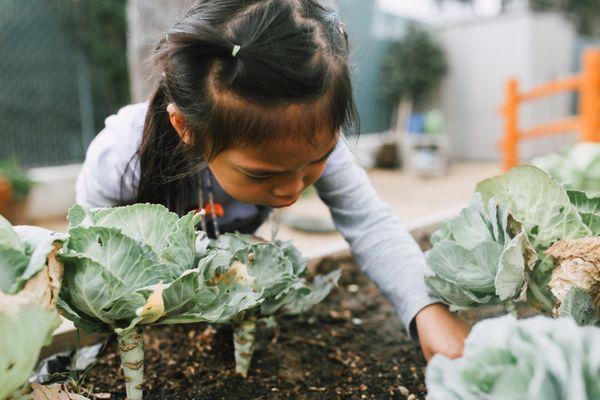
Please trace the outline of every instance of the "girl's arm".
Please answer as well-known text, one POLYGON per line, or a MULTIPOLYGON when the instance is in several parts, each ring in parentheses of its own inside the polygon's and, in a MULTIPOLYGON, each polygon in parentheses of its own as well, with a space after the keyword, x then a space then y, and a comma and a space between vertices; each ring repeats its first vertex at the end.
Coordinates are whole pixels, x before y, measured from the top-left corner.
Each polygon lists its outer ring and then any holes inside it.
POLYGON ((382 202, 372 186, 366 173, 355 161, 343 138, 331 157, 324 174, 315 185, 321 198, 328 206, 336 226, 350 245, 353 254, 361 268, 379 287, 382 292, 394 305, 407 330, 413 338, 421 337, 421 343, 426 356, 439 351, 453 357, 462 351, 462 343, 466 334, 466 325, 459 321, 436 299, 430 296, 423 278, 429 270, 422 252, 416 242, 387 205, 382 202), (429 331, 418 334, 417 328, 429 331), (447 337, 446 340, 440 339, 442 335, 447 337))

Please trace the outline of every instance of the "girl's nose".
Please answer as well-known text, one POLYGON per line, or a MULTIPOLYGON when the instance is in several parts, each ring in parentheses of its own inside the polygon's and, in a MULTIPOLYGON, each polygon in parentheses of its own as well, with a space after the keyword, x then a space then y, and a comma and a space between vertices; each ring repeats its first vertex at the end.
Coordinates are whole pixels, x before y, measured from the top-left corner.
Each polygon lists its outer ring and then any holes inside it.
POLYGON ((304 188, 304 183, 302 174, 297 174, 292 177, 288 177, 280 182, 273 188, 272 192, 274 196, 284 198, 287 200, 296 200, 304 188))

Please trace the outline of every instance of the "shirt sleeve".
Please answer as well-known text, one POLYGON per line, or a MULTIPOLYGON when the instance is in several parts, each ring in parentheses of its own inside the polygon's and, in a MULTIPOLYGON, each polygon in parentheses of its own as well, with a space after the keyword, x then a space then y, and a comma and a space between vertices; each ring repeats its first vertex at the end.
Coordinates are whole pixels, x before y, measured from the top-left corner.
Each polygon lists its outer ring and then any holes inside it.
POLYGON ((393 304, 404 325, 413 338, 417 337, 416 328, 412 322, 419 311, 426 306, 440 301, 430 296, 423 277, 430 271, 426 263, 424 255, 411 235, 401 224, 398 218, 387 205, 383 203, 373 188, 365 171, 358 165, 343 138, 328 161, 325 172, 315 185, 320 197, 329 207, 334 223, 349 244, 353 255, 364 272, 377 284, 381 291, 393 304))
POLYGON ((86 157, 76 183, 76 202, 89 208, 117 206, 126 203, 135 197, 136 186, 139 181, 139 167, 136 153, 141 142, 144 121, 147 105, 144 103, 124 107, 117 114, 109 116, 105 121, 105 127, 92 141, 86 153, 86 157))

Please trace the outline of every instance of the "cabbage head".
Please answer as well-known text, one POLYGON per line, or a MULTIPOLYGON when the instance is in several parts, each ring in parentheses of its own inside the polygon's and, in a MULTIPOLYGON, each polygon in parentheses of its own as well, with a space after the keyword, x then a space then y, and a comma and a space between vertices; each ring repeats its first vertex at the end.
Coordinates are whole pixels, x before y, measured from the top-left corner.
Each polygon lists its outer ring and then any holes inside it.
POLYGON ((530 304, 545 312, 551 313, 556 300, 550 291, 548 286, 554 266, 552 259, 544 254, 545 250, 557 241, 564 239, 575 239, 593 236, 593 230, 589 225, 593 222, 593 218, 589 220, 583 211, 585 205, 577 205, 576 199, 557 181, 543 171, 533 166, 522 166, 511 169, 508 173, 482 181, 477 186, 476 191, 481 195, 484 202, 494 199, 497 203, 507 207, 510 214, 517 221, 521 223, 538 256, 538 261, 529 277, 527 299, 530 304))
POLYGON ((262 242, 249 235, 226 233, 210 244, 198 266, 200 276, 209 287, 216 289, 217 298, 209 307, 199 311, 205 320, 213 322, 227 322, 243 311, 259 318, 268 317, 278 313, 293 314, 303 312, 322 300, 336 284, 339 277, 339 270, 325 277, 321 276, 315 277, 311 285, 305 282, 306 262, 295 247, 289 242, 278 241, 274 242, 262 242), (244 301, 232 300, 232 297, 242 297, 244 301))
POLYGON ((523 320, 516 320, 511 314, 498 318, 485 320, 476 324, 466 341, 463 358, 452 360, 437 354, 430 362, 425 375, 429 400, 567 400, 592 400, 600 398, 600 328, 590 326, 580 327, 570 318, 552 319, 543 315, 523 320))
POLYGON ((60 255, 65 267, 63 286, 60 295, 59 304, 67 318, 86 331, 101 331, 130 329, 141 324, 166 323, 195 308, 199 302, 212 302, 216 294, 199 279, 196 268, 199 257, 196 250, 198 236, 195 228, 202 215, 191 213, 181 217, 160 205, 137 204, 129 206, 101 209, 92 211, 76 205, 69 212, 69 237, 60 255))
POLYGON ((317 276, 310 285, 305 282, 306 263, 296 248, 286 241, 263 242, 249 235, 233 234, 223 234, 216 240, 206 246, 206 250, 198 265, 200 278, 218 294, 216 300, 206 308, 197 311, 205 320, 222 323, 228 322, 233 324, 234 332, 234 353, 236 365, 236 372, 246 378, 254 351, 256 327, 257 321, 263 321, 270 325, 274 324, 276 315, 302 313, 323 299, 337 283, 340 272, 335 271, 325 276, 317 276))
POLYGON ((539 157, 532 160, 531 164, 545 171, 568 188, 576 190, 600 194, 600 143, 583 142, 574 145, 563 153, 554 153, 539 157))
POLYGON ((535 263, 535 253, 521 224, 512 218, 506 206, 496 203, 495 199, 489 199, 484 205, 479 194, 475 194, 469 206, 462 210, 458 217, 448 222, 432 235, 431 240, 433 247, 427 255, 427 261, 434 275, 424 278, 435 296, 440 297, 454 311, 489 304, 505 304, 512 307, 512 302, 523 299, 527 287, 528 273, 535 263))

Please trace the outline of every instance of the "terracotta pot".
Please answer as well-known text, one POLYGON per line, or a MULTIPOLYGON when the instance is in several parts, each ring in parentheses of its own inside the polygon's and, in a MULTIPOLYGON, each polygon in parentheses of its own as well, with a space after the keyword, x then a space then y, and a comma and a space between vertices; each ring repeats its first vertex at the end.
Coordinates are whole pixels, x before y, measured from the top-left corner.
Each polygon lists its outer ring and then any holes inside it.
POLYGON ((0 214, 4 215, 4 211, 5 211, 12 197, 12 191, 10 183, 0 175, 0 214))
POLYGON ((0 176, 0 214, 8 220, 14 225, 21 225, 27 223, 27 198, 15 198, 9 181, 2 176, 0 176))
POLYGON ((0 208, 0 214, 8 220, 14 225, 20 225, 27 224, 27 198, 23 199, 15 199, 11 198, 7 203, 4 208, 0 208))

